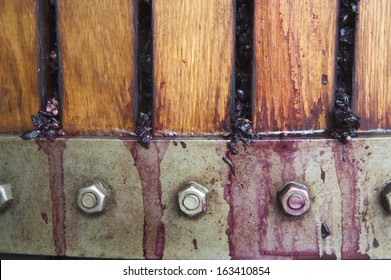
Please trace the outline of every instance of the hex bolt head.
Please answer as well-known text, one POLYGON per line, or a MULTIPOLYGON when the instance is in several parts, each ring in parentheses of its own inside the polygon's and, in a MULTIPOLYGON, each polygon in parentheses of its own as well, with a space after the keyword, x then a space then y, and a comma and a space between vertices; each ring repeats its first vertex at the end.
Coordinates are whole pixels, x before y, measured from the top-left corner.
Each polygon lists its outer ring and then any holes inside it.
POLYGON ((191 182, 187 183, 185 187, 180 191, 178 193, 178 202, 180 210, 189 217, 193 217, 200 214, 206 210, 206 195, 209 191, 207 188, 195 182, 191 181, 191 182))
POLYGON ((104 186, 101 182, 97 181, 94 184, 80 188, 78 192, 78 196, 77 200, 79 208, 84 212, 88 214, 101 213, 106 209, 110 198, 110 194, 108 190, 104 186))
POLYGON ((304 185, 299 183, 293 182, 289 182, 281 188, 277 193, 278 200, 281 207, 284 213, 291 216, 300 216, 307 212, 310 208, 311 203, 310 201, 309 192, 308 188, 304 185))
POLYGON ((0 183, 0 211, 4 209, 9 205, 10 205, 14 198, 13 197, 12 188, 10 184, 8 183, 0 183))
POLYGON ((382 204, 385 210, 386 210, 389 212, 391 212, 391 183, 390 181, 382 191, 381 190, 380 196, 382 204))

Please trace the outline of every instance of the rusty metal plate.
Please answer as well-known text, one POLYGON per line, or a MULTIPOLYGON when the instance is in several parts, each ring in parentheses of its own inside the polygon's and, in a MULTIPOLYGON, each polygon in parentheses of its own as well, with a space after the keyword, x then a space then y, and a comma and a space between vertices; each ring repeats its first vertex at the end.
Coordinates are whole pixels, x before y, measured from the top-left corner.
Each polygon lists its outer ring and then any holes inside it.
POLYGON ((334 259, 391 258, 391 215, 382 208, 379 198, 380 191, 391 179, 391 139, 385 137, 355 139, 351 144, 345 146, 336 141, 324 139, 270 139, 256 141, 232 158, 235 168, 235 177, 223 159, 227 152, 225 140, 190 139, 155 140, 148 150, 138 145, 134 140, 124 139, 81 138, 61 139, 54 142, 40 141, 24 141, 12 136, 1 136, 0 141, 0 181, 12 183, 15 199, 11 206, 0 213, 0 252, 115 258, 182 259, 265 259, 287 258, 310 259, 329 258, 334 259), (288 217, 283 214, 277 203, 277 191, 290 180, 304 184, 310 189, 311 209, 301 217, 288 217), (76 202, 77 189, 98 179, 109 187, 112 197, 109 208, 101 215, 87 215, 79 209, 76 202), (176 194, 188 181, 195 181, 209 189, 206 212, 195 218, 186 217, 179 209, 176 194), (322 238, 321 223, 327 224, 331 234, 322 238))

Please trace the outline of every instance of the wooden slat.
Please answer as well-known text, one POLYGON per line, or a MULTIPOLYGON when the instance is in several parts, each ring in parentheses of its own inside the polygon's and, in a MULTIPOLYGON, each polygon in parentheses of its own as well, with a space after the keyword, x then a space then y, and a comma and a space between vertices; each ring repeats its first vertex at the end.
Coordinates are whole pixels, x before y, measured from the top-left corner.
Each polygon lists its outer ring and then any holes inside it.
POLYGON ((293 1, 279 0, 255 0, 254 38, 256 82, 253 113, 256 130, 260 132, 267 131, 293 130, 309 130, 324 129, 328 124, 328 119, 333 106, 333 93, 337 20, 338 0, 297 0, 293 1))
POLYGON ((362 118, 361 123, 361 130, 382 129, 391 129, 391 121, 389 116, 391 111, 391 97, 390 93, 391 87, 391 16, 391 1, 387 0, 380 0, 372 1, 364 0, 359 2, 360 8, 358 24, 357 25, 355 58, 356 62, 355 77, 355 95, 353 99, 353 111, 362 118))
POLYGON ((133 100, 134 78, 134 42, 133 1, 117 0, 110 1, 88 0, 58 0, 59 22, 60 50, 62 69, 63 91, 63 126, 65 131, 69 133, 90 133, 99 132, 107 134, 120 130, 134 130, 134 111, 133 100))
POLYGON ((0 132, 20 132, 32 128, 31 115, 37 113, 39 108, 38 57, 37 22, 36 1, 27 0, 0 0, 0 117, 0 132))
POLYGON ((229 129, 229 112, 233 63, 234 41, 234 34, 233 25, 234 21, 233 8, 233 0, 161 0, 153 2, 154 66, 155 95, 154 108, 154 126, 155 132, 160 133, 171 131, 181 133, 216 133, 229 129))

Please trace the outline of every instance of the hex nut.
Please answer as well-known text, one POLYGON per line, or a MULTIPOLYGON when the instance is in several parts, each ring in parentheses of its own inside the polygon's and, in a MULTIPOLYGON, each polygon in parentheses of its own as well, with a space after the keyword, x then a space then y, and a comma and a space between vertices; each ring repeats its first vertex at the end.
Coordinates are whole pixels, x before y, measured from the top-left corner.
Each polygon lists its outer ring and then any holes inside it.
POLYGON ((291 216, 301 216, 309 210, 311 205, 308 188, 304 185, 299 183, 293 182, 289 182, 281 188, 277 193, 278 200, 281 207, 284 213, 291 216))
POLYGON ((380 195, 381 201, 383 206, 386 211, 391 212, 391 182, 389 182, 386 186, 381 192, 380 195))
POLYGON ((4 209, 12 203, 13 199, 14 199, 11 185, 8 183, 1 183, 0 186, 0 211, 4 209))
POLYGON ((101 182, 97 181, 94 184, 80 188, 78 192, 78 196, 77 201, 79 208, 84 212, 88 214, 102 213, 107 207, 110 198, 110 194, 108 190, 104 186, 101 182))
POLYGON ((206 196, 209 191, 207 188, 193 181, 187 183, 185 187, 180 191, 178 193, 178 202, 180 210, 189 217, 194 217, 202 213, 206 210, 206 196))

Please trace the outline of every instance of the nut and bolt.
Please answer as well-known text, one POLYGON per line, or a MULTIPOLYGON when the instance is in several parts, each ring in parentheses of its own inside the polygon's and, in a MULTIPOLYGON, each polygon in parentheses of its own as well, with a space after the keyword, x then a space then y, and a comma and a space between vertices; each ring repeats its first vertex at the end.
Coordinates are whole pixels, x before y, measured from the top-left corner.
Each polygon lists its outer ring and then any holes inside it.
POLYGON ((277 194, 278 199, 282 209, 285 214, 293 216, 300 216, 307 212, 310 208, 310 201, 309 192, 308 188, 304 185, 299 183, 293 182, 289 182, 280 189, 277 194))
POLYGON ((189 217, 193 217, 200 214, 206 210, 206 195, 209 191, 207 188, 197 183, 192 181, 192 182, 187 183, 185 187, 178 193, 178 202, 180 210, 189 217))
POLYGON ((91 185, 80 188, 78 194, 78 198, 77 200, 79 208, 83 211, 88 214, 101 213, 107 208, 108 202, 110 198, 110 194, 101 182, 98 181, 91 185))
POLYGON ((0 211, 4 209, 12 202, 14 198, 13 197, 12 188, 10 184, 8 183, 1 183, 0 186, 0 211))
POLYGON ((391 212, 391 183, 390 181, 382 191, 381 190, 380 196, 382 204, 385 210, 391 212))

